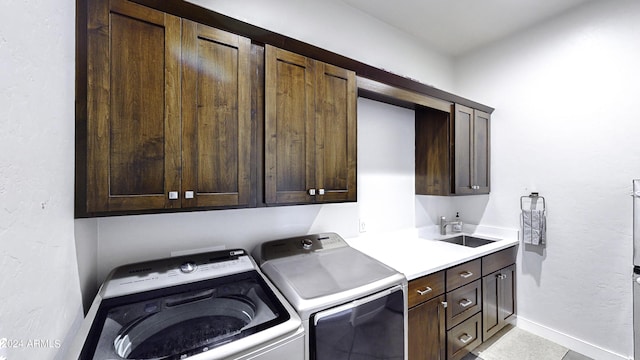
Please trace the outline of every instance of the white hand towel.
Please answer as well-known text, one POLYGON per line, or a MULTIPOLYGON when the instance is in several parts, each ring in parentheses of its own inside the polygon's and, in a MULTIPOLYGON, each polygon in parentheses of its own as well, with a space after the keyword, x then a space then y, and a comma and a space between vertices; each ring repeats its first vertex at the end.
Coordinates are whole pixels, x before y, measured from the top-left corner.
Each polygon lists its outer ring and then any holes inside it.
POLYGON ((544 210, 522 210, 523 230, 523 239, 525 244, 540 245, 544 244, 546 239, 546 222, 544 210))

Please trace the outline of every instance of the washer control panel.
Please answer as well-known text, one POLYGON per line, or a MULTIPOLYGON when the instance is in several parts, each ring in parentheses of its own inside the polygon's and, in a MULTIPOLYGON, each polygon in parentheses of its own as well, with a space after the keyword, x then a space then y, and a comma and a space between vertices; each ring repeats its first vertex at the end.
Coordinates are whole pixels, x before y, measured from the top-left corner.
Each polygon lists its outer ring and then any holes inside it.
POLYGON ((114 270, 105 282, 103 296, 105 298, 118 296, 160 288, 248 271, 256 269, 254 263, 244 250, 227 250, 183 256, 123 266, 114 270))

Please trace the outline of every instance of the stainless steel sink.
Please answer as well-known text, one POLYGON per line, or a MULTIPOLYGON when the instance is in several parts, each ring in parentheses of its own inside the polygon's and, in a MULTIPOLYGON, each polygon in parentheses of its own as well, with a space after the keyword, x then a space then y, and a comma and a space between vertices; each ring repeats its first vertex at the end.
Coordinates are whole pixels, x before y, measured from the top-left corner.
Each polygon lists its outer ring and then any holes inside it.
POLYGON ((496 240, 491 240, 479 238, 471 236, 464 235, 460 235, 455 237, 443 239, 439 241, 441 241, 473 248, 489 244, 494 242, 496 240))

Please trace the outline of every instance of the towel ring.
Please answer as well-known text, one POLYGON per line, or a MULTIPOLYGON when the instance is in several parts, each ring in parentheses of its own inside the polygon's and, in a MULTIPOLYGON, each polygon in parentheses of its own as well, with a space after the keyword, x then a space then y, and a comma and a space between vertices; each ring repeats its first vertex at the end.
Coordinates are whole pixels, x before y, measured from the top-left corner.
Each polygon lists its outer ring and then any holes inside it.
POLYGON ((525 210, 524 203, 524 199, 531 199, 532 201, 535 199, 542 199, 542 210, 545 211, 546 209, 546 204, 545 199, 542 195, 541 197, 538 192, 532 192, 530 195, 526 196, 521 196, 520 199, 521 210, 525 210))

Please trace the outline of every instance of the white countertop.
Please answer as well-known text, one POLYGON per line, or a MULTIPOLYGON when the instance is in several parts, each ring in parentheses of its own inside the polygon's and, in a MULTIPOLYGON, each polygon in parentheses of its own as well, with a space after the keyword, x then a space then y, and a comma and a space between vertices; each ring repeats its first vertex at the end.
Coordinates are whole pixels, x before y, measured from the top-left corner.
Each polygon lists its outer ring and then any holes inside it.
POLYGON ((404 274, 409 281, 500 250, 518 244, 519 240, 518 230, 469 225, 465 224, 464 233, 449 233, 445 236, 439 234, 437 226, 397 231, 381 234, 362 234, 358 237, 345 239, 350 246, 380 261, 404 274), (497 241, 492 243, 474 248, 438 241, 444 238, 454 237, 462 234, 483 238, 497 241))

